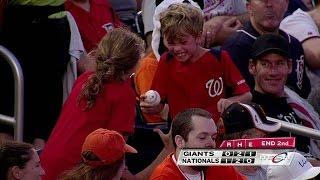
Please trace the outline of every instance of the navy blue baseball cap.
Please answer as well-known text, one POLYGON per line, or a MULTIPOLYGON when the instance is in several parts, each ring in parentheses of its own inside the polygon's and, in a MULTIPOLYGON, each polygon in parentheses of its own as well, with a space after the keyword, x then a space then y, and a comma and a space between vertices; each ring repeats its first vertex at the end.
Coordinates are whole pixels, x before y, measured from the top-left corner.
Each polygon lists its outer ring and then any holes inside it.
POLYGON ((287 40, 281 36, 280 35, 268 33, 269 34, 265 34, 257 38, 252 47, 251 51, 251 55, 252 59, 256 59, 260 57, 269 53, 273 53, 281 55, 281 56, 289 58, 290 56, 289 44, 287 40))

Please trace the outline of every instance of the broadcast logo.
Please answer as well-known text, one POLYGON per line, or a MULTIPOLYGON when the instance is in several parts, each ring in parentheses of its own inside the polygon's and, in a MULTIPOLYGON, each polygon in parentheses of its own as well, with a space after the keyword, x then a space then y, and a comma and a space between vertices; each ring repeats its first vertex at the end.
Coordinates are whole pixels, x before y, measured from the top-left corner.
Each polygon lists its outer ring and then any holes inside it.
POLYGON ((283 153, 278 154, 272 158, 272 162, 275 163, 279 163, 287 158, 288 156, 287 152, 283 152, 283 153))

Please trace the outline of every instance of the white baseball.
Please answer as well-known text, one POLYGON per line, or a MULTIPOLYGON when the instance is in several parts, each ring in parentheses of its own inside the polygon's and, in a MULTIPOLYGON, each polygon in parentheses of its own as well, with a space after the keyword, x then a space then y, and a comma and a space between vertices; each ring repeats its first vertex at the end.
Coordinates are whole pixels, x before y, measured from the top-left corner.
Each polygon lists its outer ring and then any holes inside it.
POLYGON ((161 100, 160 96, 158 92, 153 90, 150 90, 145 93, 146 97, 144 101, 149 104, 151 105, 155 105, 159 104, 161 100))

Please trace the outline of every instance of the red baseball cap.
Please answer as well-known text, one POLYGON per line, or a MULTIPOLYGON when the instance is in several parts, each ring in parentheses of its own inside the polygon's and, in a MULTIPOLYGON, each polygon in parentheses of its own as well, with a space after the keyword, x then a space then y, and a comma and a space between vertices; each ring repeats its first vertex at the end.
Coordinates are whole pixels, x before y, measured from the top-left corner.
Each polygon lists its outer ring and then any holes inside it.
POLYGON ((90 151, 97 156, 100 160, 96 161, 89 160, 82 157, 82 158, 86 164, 93 166, 107 165, 111 164, 115 162, 123 157, 125 153, 137 153, 137 150, 127 144, 126 143, 122 135, 116 131, 101 128, 94 131, 87 136, 83 144, 82 149, 82 153, 88 151, 90 151))

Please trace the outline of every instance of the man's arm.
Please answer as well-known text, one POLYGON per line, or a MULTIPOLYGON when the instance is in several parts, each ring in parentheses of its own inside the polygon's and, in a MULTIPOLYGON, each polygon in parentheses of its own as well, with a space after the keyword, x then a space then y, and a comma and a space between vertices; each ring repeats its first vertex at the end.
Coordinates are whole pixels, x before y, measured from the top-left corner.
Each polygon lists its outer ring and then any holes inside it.
POLYGON ((234 33, 239 29, 242 27, 242 23, 235 17, 229 16, 228 19, 225 20, 222 25, 218 32, 217 31, 216 37, 213 44, 216 45, 220 45, 224 44, 225 41, 234 33))
POLYGON ((242 25, 235 17, 229 16, 216 16, 205 22, 201 39, 202 43, 202 46, 208 48, 214 45, 219 45, 223 44, 226 39, 234 32, 242 26, 242 25))
POLYGON ((151 175, 154 169, 166 158, 169 154, 173 152, 173 151, 170 152, 164 149, 159 153, 159 154, 155 160, 147 167, 142 171, 135 175, 135 178, 139 180, 149 179, 149 178, 151 175))
POLYGON ((304 51, 305 56, 305 60, 311 69, 320 69, 320 49, 318 48, 320 44, 320 36, 319 32, 320 20, 320 16, 318 10, 320 6, 315 9, 311 11, 307 12, 295 11, 297 12, 283 19, 280 25, 280 29, 284 30, 287 33, 293 36, 298 39, 301 43, 304 51))
POLYGON ((150 165, 140 172, 138 174, 134 175, 132 173, 131 174, 127 168, 124 172, 121 179, 128 180, 148 180, 151 175, 153 171, 168 155, 174 151, 172 151, 170 152, 164 148, 159 154, 157 157, 150 165))
POLYGON ((217 106, 218 112, 222 113, 225 109, 229 107, 232 103, 238 102, 247 103, 245 102, 250 102, 252 98, 252 94, 249 92, 239 95, 235 96, 225 99, 223 98, 218 101, 217 106))
POLYGON ((123 179, 130 180, 128 179, 137 180, 148 180, 151 175, 154 169, 171 153, 174 152, 174 148, 172 140, 171 132, 171 128, 168 134, 164 134, 160 129, 154 129, 154 132, 158 133, 161 139, 164 144, 164 147, 157 157, 150 165, 140 172, 135 175, 133 175, 127 170, 125 170, 121 179, 123 179))
POLYGON ((202 38, 203 46, 206 47, 210 47, 213 45, 222 45, 231 35, 233 33, 237 30, 241 28, 243 24, 249 20, 249 16, 247 12, 237 16, 216 16, 205 22, 203 30, 202 38))
POLYGON ((308 64, 310 68, 315 70, 320 69, 320 48, 318 48, 320 45, 320 38, 318 37, 312 37, 314 38, 310 38, 302 42, 302 44, 304 51, 305 55, 305 59, 308 64))

